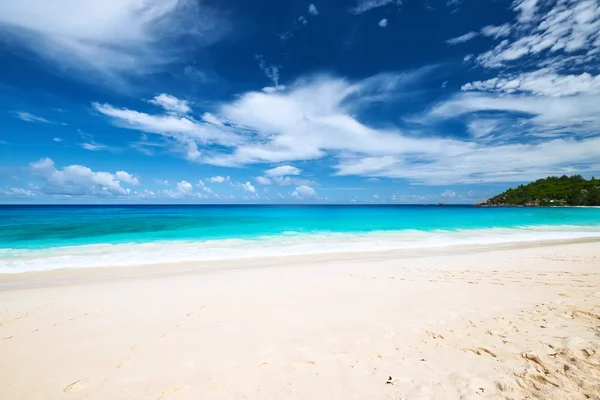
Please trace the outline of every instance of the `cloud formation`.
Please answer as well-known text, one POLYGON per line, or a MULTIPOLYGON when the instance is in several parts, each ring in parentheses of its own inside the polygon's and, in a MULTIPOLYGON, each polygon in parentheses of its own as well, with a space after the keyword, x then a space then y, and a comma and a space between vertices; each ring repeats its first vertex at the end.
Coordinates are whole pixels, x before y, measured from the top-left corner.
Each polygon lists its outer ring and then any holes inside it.
POLYGON ((162 1, 146 0, 57 0, 51 1, 24 0, 0 2, 0 41, 20 44, 64 71, 89 71, 101 73, 105 77, 116 78, 124 74, 140 74, 154 71, 164 65, 177 60, 183 56, 173 44, 183 37, 193 36, 198 45, 210 43, 219 38, 225 30, 223 21, 211 8, 201 7, 199 3, 183 0, 166 0, 162 1))
POLYGON ((96 172, 85 166, 79 165, 73 165, 67 166, 61 169, 57 169, 53 160, 49 158, 43 158, 38 161, 29 164, 29 169, 32 174, 41 179, 44 183, 40 190, 45 194, 52 195, 87 196, 128 196, 131 190, 120 185, 126 183, 132 185, 140 184, 138 180, 130 174, 124 171, 119 171, 115 173, 103 172, 96 172))
POLYGON ((385 6, 389 4, 396 4, 401 5, 403 1, 399 0, 358 0, 356 6, 351 9, 350 12, 357 15, 371 10, 377 8, 385 6))
POLYGON ((316 192, 312 187, 304 185, 303 185, 296 187, 296 188, 291 194, 292 196, 297 198, 300 199, 305 199, 316 198, 317 196, 316 192))
POLYGON ((15 117, 22 120, 22 121, 40 123, 47 123, 47 124, 51 123, 50 121, 42 117, 37 116, 27 112, 21 111, 16 111, 18 112, 14 112, 15 117))
POLYGON ((385 73, 354 81, 327 75, 303 77, 282 90, 245 92, 230 102, 222 103, 199 120, 192 115, 148 114, 112 106, 95 104, 96 109, 110 118, 115 125, 163 135, 173 140, 173 146, 189 160, 219 166, 241 167, 251 164, 284 164, 266 171, 264 177, 279 185, 311 186, 309 182, 300 182, 290 177, 301 172, 287 163, 326 159, 334 174, 397 178, 420 184, 436 184, 524 181, 544 175, 571 173, 593 173, 599 169, 596 133, 600 127, 599 100, 595 87, 596 77, 588 73, 567 78, 549 70, 519 76, 518 83, 512 76, 500 76, 496 80, 466 83, 462 91, 433 106, 413 122, 429 135, 416 134, 393 126, 373 127, 360 120, 361 111, 401 97, 436 68, 430 67, 402 73, 385 73), (438 124, 450 119, 463 123, 467 137, 449 137, 437 131, 438 124))

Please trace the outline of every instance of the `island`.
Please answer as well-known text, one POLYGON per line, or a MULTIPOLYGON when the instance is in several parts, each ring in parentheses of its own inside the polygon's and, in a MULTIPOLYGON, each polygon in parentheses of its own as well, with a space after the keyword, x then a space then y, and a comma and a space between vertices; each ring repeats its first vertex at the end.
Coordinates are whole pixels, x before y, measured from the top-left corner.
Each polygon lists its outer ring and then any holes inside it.
POLYGON ((580 175, 568 176, 564 175, 560 177, 552 176, 510 189, 489 199, 476 203, 476 206, 500 207, 505 206, 528 206, 532 207, 541 206, 600 206, 600 179, 591 178, 587 180, 580 175))

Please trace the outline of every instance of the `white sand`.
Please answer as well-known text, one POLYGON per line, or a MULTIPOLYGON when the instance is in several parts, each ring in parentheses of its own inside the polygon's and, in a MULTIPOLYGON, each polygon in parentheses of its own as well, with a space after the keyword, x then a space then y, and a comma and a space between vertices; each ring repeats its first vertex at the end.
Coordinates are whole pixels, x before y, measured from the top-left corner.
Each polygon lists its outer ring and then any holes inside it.
POLYGON ((418 257, 404 253, 378 253, 255 260, 206 265, 180 265, 125 269, 75 270, 0 276, 0 399, 366 399, 600 399, 600 242, 483 251, 441 252, 418 257))

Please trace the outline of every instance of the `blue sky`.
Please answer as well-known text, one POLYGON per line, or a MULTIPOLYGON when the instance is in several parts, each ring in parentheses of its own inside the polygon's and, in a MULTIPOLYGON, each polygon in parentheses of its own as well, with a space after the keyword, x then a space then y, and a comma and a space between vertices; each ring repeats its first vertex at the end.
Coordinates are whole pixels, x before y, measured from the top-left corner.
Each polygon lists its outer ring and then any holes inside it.
POLYGON ((0 203, 473 203, 515 185, 551 175, 576 174, 600 176, 600 0, 437 0, 209 1, 187 0, 22 0, 0 4, 0 203))

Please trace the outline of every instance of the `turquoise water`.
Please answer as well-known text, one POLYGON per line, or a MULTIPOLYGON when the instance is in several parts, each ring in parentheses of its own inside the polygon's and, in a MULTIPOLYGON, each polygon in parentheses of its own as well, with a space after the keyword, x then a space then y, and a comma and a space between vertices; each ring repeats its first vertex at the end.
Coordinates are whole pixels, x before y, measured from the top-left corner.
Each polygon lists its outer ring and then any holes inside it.
POLYGON ((600 208, 482 208, 467 206, 161 206, 0 206, 0 272, 73 266, 84 264, 139 264, 159 260, 163 262, 263 255, 339 251, 359 249, 384 249, 453 243, 481 243, 595 236, 600 235, 600 208))
POLYGON ((0 248, 41 248, 103 243, 138 243, 171 240, 208 240, 232 238, 249 238, 289 233, 358 232, 416 230, 424 231, 505 228, 557 225, 584 226, 600 226, 600 209, 586 208, 483 208, 466 206, 229 206, 2 206, 0 210, 0 248))

